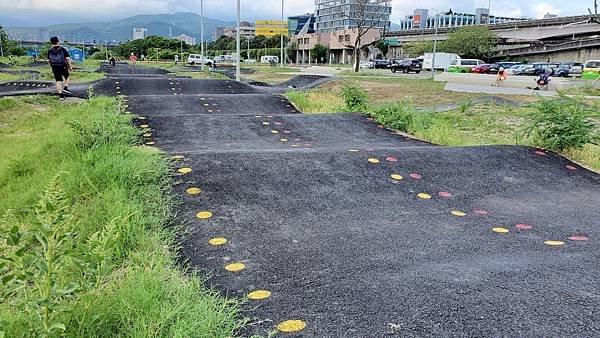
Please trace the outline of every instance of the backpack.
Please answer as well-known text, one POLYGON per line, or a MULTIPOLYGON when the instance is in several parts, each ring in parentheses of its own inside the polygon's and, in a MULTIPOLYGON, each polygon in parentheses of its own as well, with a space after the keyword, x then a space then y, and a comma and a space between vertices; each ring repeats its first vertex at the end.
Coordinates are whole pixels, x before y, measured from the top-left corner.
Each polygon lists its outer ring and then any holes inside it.
POLYGON ((50 49, 48 54, 50 63, 53 66, 66 66, 66 60, 64 56, 63 49, 62 47, 56 48, 55 49, 54 47, 50 49))

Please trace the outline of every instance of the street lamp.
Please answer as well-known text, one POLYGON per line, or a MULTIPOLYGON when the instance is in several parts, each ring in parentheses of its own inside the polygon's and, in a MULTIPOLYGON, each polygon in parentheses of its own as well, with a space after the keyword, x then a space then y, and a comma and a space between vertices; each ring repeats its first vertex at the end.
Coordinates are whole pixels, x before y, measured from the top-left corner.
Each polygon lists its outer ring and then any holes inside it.
POLYGON ((237 0, 237 17, 236 38, 236 49, 237 53, 236 68, 236 81, 240 82, 240 71, 241 73, 240 64, 240 52, 241 54, 240 47, 240 0, 237 0))
POLYGON ((201 0, 200 5, 200 10, 201 14, 200 18, 200 22, 201 28, 200 26, 201 44, 201 53, 202 57, 201 70, 204 71, 204 67, 206 58, 204 54, 204 27, 203 23, 204 11, 203 0, 201 0))
POLYGON ((435 11, 436 13, 434 25, 435 29, 434 42, 433 48, 432 67, 432 79, 435 80, 435 62, 436 58, 437 42, 438 28, 439 12, 435 9, 431 8, 431 10, 435 11))
MULTIPOLYGON (((281 67, 285 66, 284 65, 284 36, 282 31, 281 36, 281 67)), ((281 21, 284 22, 284 0, 282 0, 281 15, 281 21)))

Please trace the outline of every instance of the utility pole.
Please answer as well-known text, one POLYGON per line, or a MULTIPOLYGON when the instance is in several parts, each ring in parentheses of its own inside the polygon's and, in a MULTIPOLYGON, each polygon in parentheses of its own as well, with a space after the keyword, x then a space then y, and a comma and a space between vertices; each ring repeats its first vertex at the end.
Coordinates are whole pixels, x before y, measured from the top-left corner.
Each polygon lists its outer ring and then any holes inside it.
POLYGON ((435 26, 434 44, 433 47, 432 67, 432 80, 435 80, 435 69, 436 51, 437 47, 438 27, 439 13, 437 10, 433 9, 436 13, 434 26, 435 26))
POLYGON ((240 64, 240 33, 240 18, 241 14, 240 9, 240 0, 237 0, 237 17, 236 38, 236 49, 237 53, 236 68, 236 81, 240 82, 240 71, 241 73, 240 64))
POLYGON ((249 37, 246 37, 247 43, 247 59, 250 60, 250 41, 249 37))
POLYGON ((201 15, 200 19, 201 25, 200 33, 201 37, 201 46, 202 64, 201 68, 203 72, 204 70, 205 63, 206 58, 204 54, 204 27, 203 23, 204 11, 204 5, 203 7, 204 2, 205 1, 201 0, 201 10, 200 8, 201 15))
MULTIPOLYGON (((281 36, 281 67, 284 67, 284 36, 282 31, 281 36)), ((282 0, 281 7, 281 21, 284 22, 284 0, 282 0)))

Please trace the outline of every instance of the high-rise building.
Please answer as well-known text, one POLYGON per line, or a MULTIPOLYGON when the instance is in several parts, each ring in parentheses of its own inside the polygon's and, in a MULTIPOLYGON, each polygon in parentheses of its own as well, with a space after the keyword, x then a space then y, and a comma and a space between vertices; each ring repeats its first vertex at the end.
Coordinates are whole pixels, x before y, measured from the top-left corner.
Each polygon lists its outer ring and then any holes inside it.
POLYGON ((260 35, 269 37, 272 36, 283 35, 288 36, 288 24, 286 21, 266 20, 257 20, 255 24, 256 34, 258 36, 260 35))
POLYGON ((147 29, 145 28, 133 28, 133 40, 140 39, 144 39, 147 35, 147 29))
POLYGON ((314 14, 306 14, 303 15, 288 17, 288 36, 293 36, 301 34, 309 34, 315 32, 314 25, 314 14))
POLYGON ((193 37, 189 36, 185 34, 178 35, 175 39, 183 42, 189 45, 195 45, 196 43, 196 39, 193 37))
POLYGON ((318 32, 328 32, 357 27, 357 22, 362 21, 366 22, 362 26, 369 26, 379 30, 388 29, 390 25, 391 1, 387 0, 315 0, 315 30, 318 32))

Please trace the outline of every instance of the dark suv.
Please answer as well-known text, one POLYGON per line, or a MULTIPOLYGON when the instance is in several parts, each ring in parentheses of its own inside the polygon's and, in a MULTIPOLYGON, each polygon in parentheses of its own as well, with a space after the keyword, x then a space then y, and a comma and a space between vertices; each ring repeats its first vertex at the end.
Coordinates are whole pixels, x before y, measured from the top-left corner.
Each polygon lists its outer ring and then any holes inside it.
POLYGON ((564 62, 566 63, 561 63, 554 71, 554 76, 559 77, 566 77, 580 75, 581 73, 581 69, 583 68, 583 64, 582 63, 570 62, 564 62))
POLYGON ((418 74, 422 71, 422 64, 419 60, 415 59, 408 59, 404 60, 394 60, 390 66, 391 71, 395 74, 398 70, 404 73, 414 72, 418 74))
POLYGON ((373 60, 374 64, 374 68, 377 69, 385 69, 389 67, 390 63, 388 60, 373 60))
POLYGON ((543 73, 550 73, 549 76, 554 76, 554 70, 560 65, 557 63, 546 63, 541 62, 537 63, 530 64, 529 67, 524 69, 517 74, 520 75, 532 75, 537 76, 543 73))

